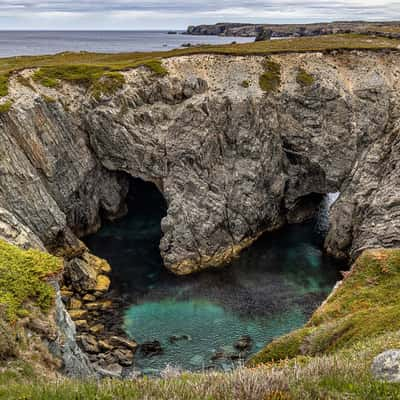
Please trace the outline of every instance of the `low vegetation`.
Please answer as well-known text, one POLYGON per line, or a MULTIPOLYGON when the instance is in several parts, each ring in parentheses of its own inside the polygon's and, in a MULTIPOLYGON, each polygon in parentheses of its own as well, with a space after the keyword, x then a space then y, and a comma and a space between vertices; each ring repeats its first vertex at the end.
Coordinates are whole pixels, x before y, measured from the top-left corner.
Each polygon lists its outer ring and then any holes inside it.
POLYGON ((250 86, 250 82, 248 80, 244 80, 243 82, 242 80, 241 86, 244 88, 248 88, 250 86))
POLYGON ((303 86, 311 86, 315 81, 314 77, 310 74, 305 71, 304 69, 300 69, 297 74, 296 79, 297 83, 298 83, 303 86))
POLYGON ((279 87, 281 83, 281 65, 271 60, 267 60, 265 63, 265 72, 261 75, 259 79, 259 83, 260 87, 263 91, 268 92, 276 91, 279 87))
POLYGON ((6 102, 0 104, 0 114, 8 113, 11 108, 13 103, 11 100, 7 100, 6 102))
POLYGON ((61 79, 73 82, 84 82, 92 84, 107 72, 118 72, 147 65, 155 74, 163 75, 167 73, 160 60, 164 58, 195 54, 249 55, 267 55, 280 53, 297 52, 324 51, 346 49, 373 50, 390 49, 397 49, 400 44, 400 40, 374 37, 364 35, 348 34, 346 35, 329 35, 317 37, 299 38, 275 41, 264 41, 252 43, 202 46, 163 52, 144 52, 108 54, 83 52, 78 53, 66 52, 55 55, 14 57, 0 59, 0 97, 6 96, 8 92, 8 83, 10 75, 14 72, 29 68, 40 68, 40 71, 35 74, 37 81, 48 87, 56 87, 61 79))
POLYGON ((276 340, 271 343, 251 360, 250 365, 254 366, 263 363, 304 355, 314 356, 320 354, 334 353, 336 351, 378 336, 387 332, 394 332, 400 330, 400 250, 371 250, 363 253, 353 266, 351 271, 342 284, 330 298, 315 312, 310 321, 305 327, 276 340))
POLYGON ((0 240, 0 304, 4 311, 6 319, 10 322, 16 321, 17 317, 26 315, 25 304, 31 302, 45 312, 48 311, 53 302, 54 296, 54 290, 46 281, 52 276, 61 272, 62 268, 62 264, 61 259, 52 256, 46 253, 34 250, 22 250, 5 242, 0 240))
POLYGON ((330 399, 375 400, 396 400, 400 398, 400 385, 375 381, 370 374, 371 360, 384 349, 400 346, 400 333, 383 335, 338 352, 334 355, 325 355, 314 357, 299 357, 295 359, 274 364, 263 365, 256 368, 241 368, 229 373, 206 372, 197 374, 183 373, 170 368, 165 371, 162 379, 143 378, 132 380, 74 381, 66 378, 53 382, 39 376, 32 376, 32 370, 28 368, 17 368, 12 364, 13 370, 0 368, 0 399, 15 400, 27 399, 32 400, 165 400, 284 400, 326 400, 330 399))

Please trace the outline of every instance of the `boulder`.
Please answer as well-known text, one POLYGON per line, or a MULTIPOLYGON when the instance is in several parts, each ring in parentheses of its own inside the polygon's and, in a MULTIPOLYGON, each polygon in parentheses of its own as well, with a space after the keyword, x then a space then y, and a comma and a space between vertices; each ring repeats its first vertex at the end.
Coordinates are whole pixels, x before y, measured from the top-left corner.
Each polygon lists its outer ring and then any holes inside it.
POLYGON ((252 345, 252 340, 250 336, 249 335, 245 335, 241 337, 234 345, 235 348, 240 351, 248 351, 251 349, 252 345))
POLYGON ((108 291, 110 286, 111 282, 109 277, 105 275, 98 275, 96 280, 96 284, 94 290, 97 292, 104 293, 108 291))
POLYGON ((100 324, 96 324, 90 327, 90 332, 95 335, 98 335, 104 332, 105 328, 105 326, 104 325, 99 323, 100 324))
POLYGON ((114 346, 115 347, 124 347, 134 352, 137 350, 138 346, 138 345, 135 341, 126 339, 118 336, 112 336, 109 340, 110 345, 114 346))
POLYGON ((133 364, 133 360, 134 354, 131 350, 119 348, 115 350, 114 350, 112 354, 117 359, 118 363, 124 366, 129 366, 133 364))
POLYGON ((400 382, 400 350, 388 350, 374 358, 371 370, 373 375, 376 379, 388 382, 400 382))
POLYGON ((149 357, 159 355, 163 353, 163 350, 160 342, 156 340, 157 341, 146 342, 140 345, 140 350, 142 355, 149 357))
POLYGON ((88 334, 84 334, 82 335, 77 337, 78 342, 81 344, 83 349, 88 353, 99 353, 100 350, 96 339, 94 336, 88 334))
POLYGON ((86 319, 87 315, 88 317, 88 311, 86 310, 79 309, 75 310, 69 310, 68 312, 71 318, 71 319, 75 320, 79 320, 86 319))
POLYGON ((79 258, 75 258, 70 261, 66 263, 65 275, 71 282, 74 288, 83 291, 87 291, 94 290, 97 284, 97 273, 95 269, 91 265, 85 261, 79 258))

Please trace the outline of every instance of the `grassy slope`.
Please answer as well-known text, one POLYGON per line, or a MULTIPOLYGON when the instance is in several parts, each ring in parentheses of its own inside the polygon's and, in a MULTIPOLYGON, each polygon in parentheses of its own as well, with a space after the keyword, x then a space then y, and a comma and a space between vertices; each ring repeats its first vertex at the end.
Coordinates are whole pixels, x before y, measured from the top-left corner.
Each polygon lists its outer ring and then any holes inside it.
POLYGON ((400 330, 400 250, 372 250, 365 252, 359 257, 341 286, 336 291, 314 314, 308 324, 304 327, 272 342, 263 350, 253 358, 249 365, 255 365, 276 360, 295 357, 299 355, 314 355, 331 353, 387 332, 394 332, 400 330))
POLYGON ((184 55, 199 54, 253 55, 265 55, 277 53, 319 51, 341 49, 369 49, 373 50, 386 49, 397 49, 400 44, 400 40, 394 40, 383 38, 375 38, 361 35, 349 34, 347 35, 331 35, 319 37, 300 38, 281 40, 229 45, 207 46, 173 50, 166 52, 153 52, 108 54, 81 52, 83 53, 64 53, 48 56, 23 56, 0 59, 0 97, 8 95, 8 81, 11 73, 28 68, 43 68, 41 73, 37 77, 39 81, 50 86, 55 86, 58 79, 63 79, 77 81, 85 81, 91 84, 98 81, 104 74, 138 67, 145 64, 155 72, 161 74, 165 73, 160 64, 159 59, 184 55))

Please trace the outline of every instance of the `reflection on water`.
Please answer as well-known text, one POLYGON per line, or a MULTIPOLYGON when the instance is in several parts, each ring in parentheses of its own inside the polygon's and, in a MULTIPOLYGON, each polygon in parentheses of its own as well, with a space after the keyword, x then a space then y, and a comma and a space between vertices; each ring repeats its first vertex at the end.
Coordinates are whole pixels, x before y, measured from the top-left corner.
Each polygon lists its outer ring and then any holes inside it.
POLYGON ((253 345, 250 354, 256 351, 273 338, 288 332, 304 324, 312 312, 331 290, 338 278, 338 265, 322 252, 322 244, 327 225, 326 211, 332 199, 326 199, 318 220, 305 224, 289 226, 277 232, 264 235, 229 266, 184 277, 176 277, 163 268, 158 246, 161 235, 160 222, 166 210, 162 197, 154 187, 139 183, 139 195, 130 197, 130 212, 127 217, 116 223, 106 225, 96 234, 88 238, 86 242, 93 252, 109 261, 113 268, 112 284, 115 292, 126 299, 132 305, 125 311, 124 328, 128 334, 140 342, 159 340, 165 350, 162 355, 146 358, 138 354, 136 360, 137 366, 148 371, 162 369, 167 363, 189 369, 196 369, 217 365, 227 369, 232 362, 225 358, 211 362, 212 357, 218 350, 230 355, 234 350, 233 345, 242 335, 250 335, 253 345), (169 338, 173 336, 187 335, 191 340, 180 340, 170 344, 169 338))

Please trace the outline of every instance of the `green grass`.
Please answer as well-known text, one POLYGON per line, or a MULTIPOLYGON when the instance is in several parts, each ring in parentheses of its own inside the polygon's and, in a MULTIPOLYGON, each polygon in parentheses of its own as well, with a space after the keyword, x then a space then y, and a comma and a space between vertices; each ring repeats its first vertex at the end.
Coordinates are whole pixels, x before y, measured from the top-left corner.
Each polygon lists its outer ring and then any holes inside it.
POLYGON ((7 100, 7 101, 1 104, 0 105, 0 114, 8 113, 11 108, 13 103, 11 100, 7 100))
POLYGON ((348 34, 350 35, 330 35, 318 37, 302 38, 274 41, 268 41, 240 44, 216 45, 187 48, 163 52, 144 52, 109 54, 84 52, 78 53, 67 52, 54 55, 32 56, 22 56, 0 59, 0 97, 6 96, 8 92, 8 81, 11 73, 28 68, 41 68, 42 72, 35 74, 38 81, 48 87, 57 87, 59 80, 65 79, 71 82, 94 82, 94 78, 98 78, 106 72, 116 72, 136 68, 142 65, 146 65, 156 73, 162 75, 166 73, 160 61, 164 58, 195 54, 248 55, 267 55, 281 53, 320 51, 347 49, 369 50, 396 49, 400 44, 400 40, 393 40, 385 38, 375 38, 364 35, 348 34))
POLYGON ((54 301, 54 289, 45 281, 50 277, 62 271, 62 260, 46 253, 34 250, 22 250, 5 242, 0 240, 0 305, 4 307, 7 320, 11 322, 15 321, 19 315, 25 314, 24 305, 28 302, 32 302, 45 312, 49 310, 54 301))
POLYGON ((98 79, 92 84, 91 89, 92 96, 98 101, 102 96, 108 96, 112 95, 122 88, 125 82, 125 78, 121 73, 115 72, 107 72, 99 79, 98 79))
POLYGON ((165 400, 316 400, 342 399, 347 400, 387 400, 400 398, 400 384, 386 383, 374 380, 370 373, 370 365, 376 355, 389 348, 398 348, 400 344, 400 333, 396 332, 365 340, 335 354, 312 357, 298 357, 293 360, 251 368, 242 368, 226 373, 215 372, 193 373, 181 373, 171 370, 165 371, 163 379, 142 378, 133 380, 76 381, 65 378, 54 382, 33 372, 29 366, 17 366, 14 361, 8 367, 0 364, 0 399, 15 400, 140 400, 144 399, 165 400))
POLYGON ((310 74, 305 71, 304 69, 300 69, 297 74, 296 79, 297 83, 298 83, 303 86, 311 86, 315 81, 314 77, 310 74))
POLYGON ((349 275, 335 293, 314 314, 306 326, 274 341, 268 345, 250 361, 249 365, 255 365, 276 360, 294 357, 301 354, 314 356, 320 354, 331 353, 367 339, 375 337, 385 333, 400 330, 400 250, 382 250, 366 251, 358 258, 349 275))
POLYGON ((271 60, 267 60, 265 63, 265 72, 261 75, 259 79, 259 83, 260 87, 263 91, 268 92, 276 91, 279 87, 281 83, 281 65, 271 60))

